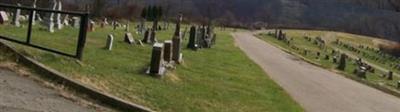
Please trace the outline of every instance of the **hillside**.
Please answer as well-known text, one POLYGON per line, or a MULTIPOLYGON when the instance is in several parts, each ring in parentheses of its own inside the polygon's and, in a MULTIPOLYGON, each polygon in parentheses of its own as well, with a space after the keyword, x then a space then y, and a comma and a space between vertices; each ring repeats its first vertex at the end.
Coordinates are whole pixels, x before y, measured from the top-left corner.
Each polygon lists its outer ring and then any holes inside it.
MULTIPOLYGON (((147 5, 160 5, 164 6, 167 16, 174 19, 178 12, 183 12, 187 20, 196 21, 202 23, 210 18, 221 24, 233 26, 252 27, 266 26, 271 27, 282 26, 280 27, 301 28, 324 29, 367 35, 378 37, 383 37, 390 40, 400 41, 400 38, 396 38, 400 35, 400 0, 229 0, 229 2, 221 0, 97 0, 97 3, 93 3, 93 8, 92 12, 101 13, 96 15, 114 16, 118 13, 123 16, 139 17, 141 8, 147 5), (102 1, 107 5, 95 5, 94 4, 103 3, 98 1, 102 1), (110 10, 111 8, 123 9, 125 10, 110 10)), ((81 5, 81 9, 85 2, 89 4, 91 0, 82 1, 78 0, 65 0, 69 4, 81 5)), ((13 0, 5 0, 1 2, 12 3, 17 1, 13 0)), ((68 8, 74 10, 80 8, 68 8)), ((42 2, 47 0, 40 0, 42 2)))

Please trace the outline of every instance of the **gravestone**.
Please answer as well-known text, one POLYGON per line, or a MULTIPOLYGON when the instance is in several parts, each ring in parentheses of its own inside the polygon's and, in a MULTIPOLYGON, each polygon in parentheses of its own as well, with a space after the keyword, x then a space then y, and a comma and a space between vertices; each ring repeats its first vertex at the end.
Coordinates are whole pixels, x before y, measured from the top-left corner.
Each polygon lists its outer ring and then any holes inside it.
POLYGON ((146 30, 144 34, 144 36, 142 42, 145 43, 149 43, 149 32, 150 34, 149 30, 146 30))
POLYGON ((0 24, 4 24, 5 22, 9 21, 9 19, 7 13, 4 11, 0 11, 0 24))
POLYGON ((114 21, 112 22, 113 30, 116 30, 118 26, 116 21, 114 21))
POLYGON ((90 32, 96 31, 95 30, 95 22, 92 20, 90 20, 89 25, 87 30, 90 32))
POLYGON ((26 21, 28 17, 26 15, 23 15, 19 16, 19 21, 26 21))
POLYGON ((183 18, 183 15, 181 14, 179 14, 177 20, 175 31, 173 39, 174 38, 178 36, 179 38, 180 34, 180 28, 181 28, 180 24, 183 18))
POLYGON ((346 61, 347 55, 343 53, 344 54, 341 54, 338 67, 336 68, 343 71, 344 71, 346 67, 346 61))
MULTIPOLYGON (((61 30, 63 27, 62 19, 61 16, 62 18, 61 13, 57 13, 56 18, 56 26, 58 30, 61 30)), ((58 11, 62 11, 62 4, 61 0, 60 0, 57 2, 57 6, 56 10, 58 11)))
POLYGON ((213 33, 211 41, 211 45, 215 45, 217 37, 215 33, 213 33))
POLYGON ((190 33, 189 42, 187 46, 187 48, 189 48, 193 50, 196 50, 197 49, 196 42, 197 38, 196 40, 196 27, 194 26, 193 25, 190 29, 190 33))
MULTIPOLYGON (((18 27, 22 26, 20 24, 20 19, 21 9, 16 9, 16 11, 13 16, 13 19, 12 24, 17 27, 18 27)), ((22 5, 18 3, 17 6, 21 7, 20 6, 22 5)))
MULTIPOLYGON (((49 32, 53 33, 54 31, 54 13, 49 13, 47 18, 46 19, 46 24, 49 32)), ((56 10, 57 6, 57 2, 56 0, 52 0, 52 2, 50 2, 50 7, 52 10, 56 10)))
POLYGON ((144 46, 143 42, 139 40, 137 42, 138 45, 143 46, 144 46))
POLYGON ((132 33, 125 33, 124 42, 128 43, 129 44, 135 44, 135 41, 132 35, 132 33))
POLYGON ((169 62, 173 61, 172 60, 172 50, 173 42, 170 40, 166 40, 164 43, 164 48, 165 46, 164 51, 164 61, 169 62))
POLYGON ((43 20, 40 14, 36 14, 36 20, 42 22, 43 20))
MULTIPOLYGON (((32 25, 35 25, 36 23, 36 11, 33 11, 32 14, 33 15, 32 18, 32 25)), ((36 8, 37 6, 36 7, 37 0, 34 0, 32 6, 32 8, 36 8)))
POLYGON ((180 64, 182 60, 181 47, 181 37, 179 36, 175 36, 172 40, 173 44, 172 57, 172 59, 175 63, 180 64))
POLYGON ((104 25, 109 25, 107 18, 104 18, 102 22, 104 25))
POLYGON ((125 31, 128 32, 129 32, 129 26, 130 28, 129 23, 125 25, 125 31))
POLYGON ((109 34, 107 39, 106 48, 107 50, 111 51, 112 50, 114 37, 112 34, 109 34))
POLYGON ((151 63, 149 71, 149 74, 153 75, 157 75, 160 76, 164 74, 165 72, 165 68, 163 66, 163 53, 164 45, 161 43, 155 43, 153 46, 153 48, 151 58, 151 63))
POLYGON ((366 79, 366 68, 361 66, 362 67, 358 67, 355 71, 355 72, 357 76, 358 77, 364 79, 366 79))
POLYGON ((154 29, 152 29, 150 33, 150 43, 155 43, 157 41, 156 38, 156 33, 154 29))
POLYGON ((63 25, 68 26, 70 25, 69 20, 69 15, 65 15, 63 19, 63 25))
POLYGON ((329 55, 325 55, 325 59, 324 57, 325 60, 329 60, 329 55))
POLYGON ((78 17, 74 17, 72 18, 73 22, 73 27, 75 28, 79 28, 80 26, 80 18, 78 17))
POLYGON ((397 81, 397 89, 400 89, 400 81, 397 81))
POLYGON ((389 71, 387 75, 387 80, 393 80, 393 72, 391 71, 389 71))

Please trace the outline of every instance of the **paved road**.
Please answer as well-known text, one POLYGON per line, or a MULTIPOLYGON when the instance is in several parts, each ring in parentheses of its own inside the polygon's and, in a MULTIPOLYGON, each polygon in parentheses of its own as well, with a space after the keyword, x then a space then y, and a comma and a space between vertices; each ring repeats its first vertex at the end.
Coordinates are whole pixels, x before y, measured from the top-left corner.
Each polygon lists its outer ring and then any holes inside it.
POLYGON ((72 102, 72 101, 68 100, 63 97, 57 92, 54 90, 44 87, 38 83, 28 78, 20 76, 13 72, 4 69, 0 69, 0 112, 91 112, 95 110, 88 109, 72 102))
POLYGON ((265 72, 267 72, 269 76, 288 92, 307 112, 400 112, 400 99, 354 81, 324 69, 314 66, 286 53, 275 47, 255 37, 249 32, 239 32, 233 34, 237 45, 255 62, 263 68, 265 72))

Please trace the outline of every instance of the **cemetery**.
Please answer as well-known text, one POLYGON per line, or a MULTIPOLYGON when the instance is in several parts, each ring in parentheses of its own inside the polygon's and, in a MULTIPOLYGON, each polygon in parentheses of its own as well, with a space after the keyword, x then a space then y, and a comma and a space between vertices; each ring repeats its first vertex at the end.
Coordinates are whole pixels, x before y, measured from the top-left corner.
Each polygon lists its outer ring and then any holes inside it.
MULTIPOLYGON (((249 111, 277 110, 296 111, 303 109, 296 103, 275 83, 270 79, 266 77, 264 72, 241 51, 236 47, 230 34, 231 30, 220 31, 209 26, 176 23, 176 27, 163 30, 147 30, 141 33, 139 28, 131 26, 142 26, 148 28, 153 27, 153 21, 139 22, 127 20, 115 20, 104 18, 91 18, 88 22, 86 43, 83 58, 80 60, 44 51, 7 41, 1 41, 14 48, 19 52, 36 60, 43 64, 63 73, 74 79, 91 86, 99 90, 129 101, 157 110, 170 111, 186 111, 190 110, 201 111, 234 111, 238 110, 249 111), (269 105, 278 101, 280 104, 269 105), (267 88, 259 88, 259 84, 267 88), (249 91, 242 91, 244 88, 249 91), (238 100, 242 102, 232 102, 238 100), (250 96, 247 94, 255 94, 250 96)), ((35 14, 44 16, 36 16, 35 25, 32 25, 31 43, 44 47, 48 47, 68 53, 75 53, 81 18, 70 15, 61 15, 57 13, 44 13, 39 11, 35 14)), ((4 16, 7 12, 1 12, 0 35, 12 38, 17 40, 24 41, 29 25, 29 20, 13 20, 12 16, 4 16), (15 24, 20 21, 19 25, 15 24)), ((1 53, 1 62, 9 62, 8 55, 1 53)), ((54 2, 52 7, 57 10, 61 8, 58 2, 54 2)), ((15 12, 25 15, 27 11, 21 10, 15 12)), ((181 14, 178 20, 184 18, 181 14)))
POLYGON ((258 34, 259 38, 282 48, 307 61, 329 70, 333 70, 342 73, 346 76, 352 77, 364 80, 374 84, 388 88, 394 91, 400 92, 398 83, 400 79, 399 75, 393 75, 394 72, 398 72, 394 66, 399 63, 399 58, 380 52, 378 46, 375 42, 381 40, 368 37, 344 33, 324 31, 298 30, 280 30, 269 30, 264 33, 258 34), (385 69, 385 70, 372 67, 364 61, 377 65, 385 69), (278 31, 277 35, 274 34, 278 31))
MULTIPOLYGON (((107 0, 80 1, 72 0, 45 0, 17 1, 8 0, 0 3, 0 76, 5 68, 17 73, 20 66, 31 73, 51 75, 46 78, 39 76, 41 80, 48 80, 43 86, 57 83, 61 87, 58 96, 73 101, 63 89, 79 88, 74 91, 68 91, 87 102, 100 107, 111 108, 117 111, 129 111, 141 108, 141 111, 184 112, 301 112, 305 111, 316 112, 325 111, 372 110, 383 109, 381 110, 398 109, 400 94, 400 59, 396 50, 400 49, 395 37, 398 27, 388 25, 396 17, 370 24, 371 20, 379 20, 364 13, 361 23, 355 22, 350 25, 343 21, 348 19, 338 18, 344 15, 349 18, 356 18, 340 11, 351 10, 352 14, 363 9, 377 15, 384 9, 373 10, 361 5, 349 8, 351 3, 329 1, 317 3, 335 6, 329 14, 337 16, 337 25, 328 17, 313 17, 314 12, 320 16, 327 14, 319 12, 322 5, 315 6, 309 1, 294 2, 281 0, 261 1, 253 1, 225 3, 218 1, 173 1, 153 0, 149 1, 107 0), (256 7, 262 3, 272 3, 256 7), (360 29, 364 25, 371 28, 360 29), (9 64, 16 68, 6 68, 9 64), (238 10, 236 6, 246 8, 238 10), (60 76, 64 81, 58 82, 60 76)), ((0 89, 8 84, 7 80, 0 79, 0 89)), ((380 18, 398 14, 398 11, 386 14, 380 18)), ((396 8, 383 8, 387 11, 400 8, 400 1, 396 8)), ((2 103, 0 98, 0 111, 4 111, 2 103)), ((25 79, 31 76, 20 74, 25 79)), ((74 101, 77 105, 81 101, 74 101)))

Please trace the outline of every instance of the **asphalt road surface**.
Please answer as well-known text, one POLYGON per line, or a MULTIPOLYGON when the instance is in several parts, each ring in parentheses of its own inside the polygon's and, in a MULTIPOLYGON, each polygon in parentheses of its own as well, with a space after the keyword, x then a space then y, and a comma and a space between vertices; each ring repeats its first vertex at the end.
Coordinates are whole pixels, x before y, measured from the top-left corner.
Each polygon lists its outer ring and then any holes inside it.
POLYGON ((34 81, 31 79, 17 75, 17 74, 8 70, 0 69, 0 112, 93 112, 94 110, 89 109, 85 107, 78 105, 62 96, 56 91, 45 87, 39 83, 34 81))
POLYGON ((299 103, 306 111, 311 112, 400 112, 400 99, 375 89, 346 78, 333 72, 315 66, 305 62, 253 36, 251 32, 239 32, 231 34, 235 37, 236 45, 239 47, 255 62, 263 68, 266 73, 286 91, 291 95, 293 99, 299 103))

